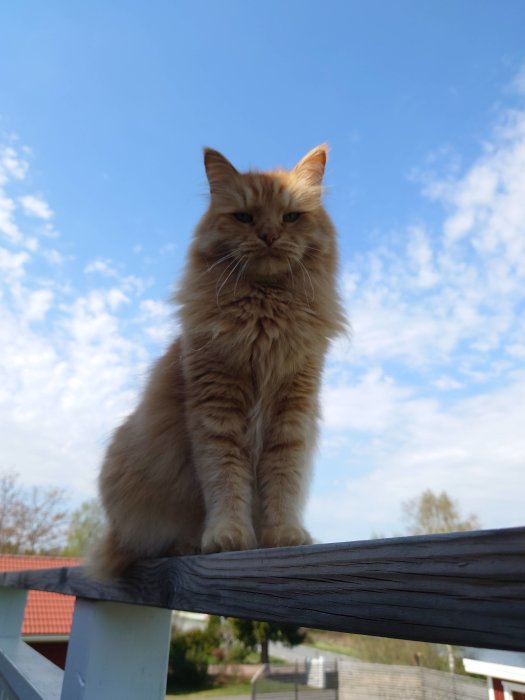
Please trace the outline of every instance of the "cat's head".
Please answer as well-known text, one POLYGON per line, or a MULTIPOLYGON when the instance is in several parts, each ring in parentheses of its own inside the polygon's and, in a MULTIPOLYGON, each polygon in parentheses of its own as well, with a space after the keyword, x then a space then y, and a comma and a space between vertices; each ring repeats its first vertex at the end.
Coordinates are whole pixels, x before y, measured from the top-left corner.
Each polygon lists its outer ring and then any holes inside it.
POLYGON ((327 157, 326 144, 313 149, 290 171, 278 170, 267 172, 252 171, 242 174, 219 152, 207 148, 204 152, 205 167, 211 194, 210 205, 197 232, 199 248, 209 262, 238 260, 247 275, 259 275, 270 276, 285 273, 292 267, 299 265, 309 256, 317 257, 329 252, 333 246, 333 230, 328 217, 321 204, 322 183, 327 157))

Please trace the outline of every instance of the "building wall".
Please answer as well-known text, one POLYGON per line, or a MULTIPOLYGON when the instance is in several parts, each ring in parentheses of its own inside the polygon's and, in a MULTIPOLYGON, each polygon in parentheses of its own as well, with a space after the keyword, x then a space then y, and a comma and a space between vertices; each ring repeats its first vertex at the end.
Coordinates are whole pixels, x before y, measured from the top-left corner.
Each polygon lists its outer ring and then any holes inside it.
POLYGON ((494 693, 494 700, 505 700, 504 694, 504 690, 502 682, 498 679, 492 679, 492 685, 494 693))
POLYGON ((66 660, 68 644, 67 641, 33 642, 27 641, 28 645, 34 649, 60 668, 64 670, 66 660))

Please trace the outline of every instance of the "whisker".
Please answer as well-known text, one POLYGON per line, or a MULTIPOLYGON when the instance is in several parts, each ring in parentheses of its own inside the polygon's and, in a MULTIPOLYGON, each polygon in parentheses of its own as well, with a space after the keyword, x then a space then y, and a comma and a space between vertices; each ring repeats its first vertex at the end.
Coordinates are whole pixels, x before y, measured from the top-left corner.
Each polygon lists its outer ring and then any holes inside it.
POLYGON ((299 264, 300 264, 303 271, 303 281, 305 294, 307 301, 307 302, 312 301, 313 303, 315 294, 314 290, 314 286, 310 275, 308 271, 303 262, 299 260, 299 264), (310 300, 308 298, 305 281, 305 273, 308 278, 310 285, 312 296, 310 300))
POLYGON ((241 272, 241 280, 247 270, 250 262, 250 260, 249 256, 246 256, 246 261, 243 266, 241 272))
POLYGON ((241 262, 244 261, 238 272, 235 283, 233 297, 236 298, 236 294, 237 286, 241 278, 246 265, 247 260, 247 256, 243 256, 240 258, 241 262))
POLYGON ((316 252, 322 253, 325 252, 323 249, 310 245, 306 245, 305 248, 306 250, 310 250, 316 252))
POLYGON ((289 257, 287 257, 287 262, 290 274, 291 283, 292 285, 292 290, 294 287, 294 280, 293 271, 291 266, 289 257))
POLYGON ((235 256, 236 255, 236 251, 230 251, 217 260, 210 266, 207 269, 208 273, 212 270, 218 265, 226 260, 235 256))
POLYGON ((216 299, 217 306, 219 306, 219 299, 220 293, 222 289, 228 281, 237 268, 241 263, 243 258, 239 258, 234 261, 234 263, 233 267, 227 276, 222 283, 217 292, 216 299))
POLYGON ((235 264, 238 260, 238 258, 234 258, 231 262, 229 262, 221 273, 216 282, 216 292, 224 276, 232 267, 233 265, 235 268, 235 264))

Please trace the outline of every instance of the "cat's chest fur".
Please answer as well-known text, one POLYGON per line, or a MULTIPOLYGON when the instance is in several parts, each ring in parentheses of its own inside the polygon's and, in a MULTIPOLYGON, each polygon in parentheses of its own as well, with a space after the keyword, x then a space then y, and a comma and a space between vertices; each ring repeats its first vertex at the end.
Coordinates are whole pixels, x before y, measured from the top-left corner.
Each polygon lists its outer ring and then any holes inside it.
POLYGON ((289 291, 274 286, 253 286, 247 293, 222 307, 218 315, 218 325, 221 329, 220 336, 227 344, 235 346, 235 358, 244 365, 249 364, 253 373, 267 381, 289 373, 301 365, 302 361, 308 354, 314 340, 316 320, 315 315, 307 302, 289 291))

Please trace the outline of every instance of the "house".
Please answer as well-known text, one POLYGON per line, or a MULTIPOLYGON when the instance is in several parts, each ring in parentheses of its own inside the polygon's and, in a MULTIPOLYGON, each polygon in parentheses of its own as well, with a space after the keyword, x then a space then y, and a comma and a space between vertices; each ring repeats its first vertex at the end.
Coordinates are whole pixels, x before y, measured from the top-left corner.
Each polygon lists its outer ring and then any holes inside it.
MULTIPOLYGON (((61 668, 64 668, 70 631, 73 615, 75 600, 74 596, 30 590, 22 627, 22 639, 40 653, 61 668)), ((56 568, 66 566, 75 566, 80 564, 80 559, 69 557, 60 557, 33 555, 22 555, 0 554, 0 571, 14 571, 32 569, 56 568)))
POLYGON ((525 653, 477 649, 468 649, 468 656, 473 658, 463 658, 464 667, 467 672, 487 677, 488 696, 489 700, 525 700, 525 653))

